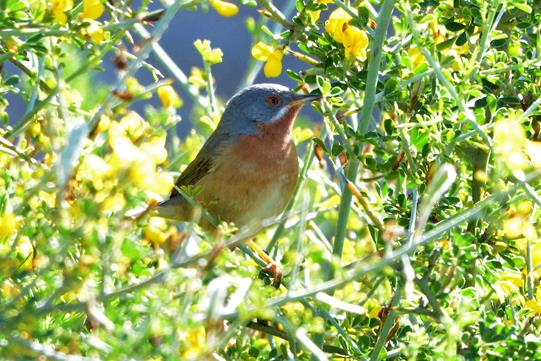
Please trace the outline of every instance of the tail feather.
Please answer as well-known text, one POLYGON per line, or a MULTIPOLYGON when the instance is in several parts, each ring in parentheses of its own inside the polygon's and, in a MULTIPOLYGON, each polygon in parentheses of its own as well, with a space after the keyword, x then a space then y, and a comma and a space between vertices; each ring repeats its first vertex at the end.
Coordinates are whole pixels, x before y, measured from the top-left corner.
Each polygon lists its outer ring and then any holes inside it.
POLYGON ((157 216, 170 219, 182 221, 190 221, 192 214, 192 208, 186 200, 182 197, 173 197, 169 199, 161 202, 156 206, 157 216))

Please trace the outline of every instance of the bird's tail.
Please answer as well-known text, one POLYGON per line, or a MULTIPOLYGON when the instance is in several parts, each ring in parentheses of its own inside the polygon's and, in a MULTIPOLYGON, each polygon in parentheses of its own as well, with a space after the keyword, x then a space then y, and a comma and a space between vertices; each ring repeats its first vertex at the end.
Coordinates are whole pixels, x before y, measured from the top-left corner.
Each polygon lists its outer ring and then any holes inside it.
POLYGON ((175 220, 184 221, 190 220, 191 216, 192 207, 188 203, 183 197, 173 197, 169 199, 158 203, 154 209, 157 216, 161 217, 175 220))
POLYGON ((140 219, 148 214, 155 216, 184 222, 189 221, 198 221, 200 217, 200 212, 194 212, 194 207, 190 205, 188 201, 182 197, 173 197, 162 202, 150 201, 146 207, 141 207, 128 211, 125 215, 125 217, 134 220, 140 219))

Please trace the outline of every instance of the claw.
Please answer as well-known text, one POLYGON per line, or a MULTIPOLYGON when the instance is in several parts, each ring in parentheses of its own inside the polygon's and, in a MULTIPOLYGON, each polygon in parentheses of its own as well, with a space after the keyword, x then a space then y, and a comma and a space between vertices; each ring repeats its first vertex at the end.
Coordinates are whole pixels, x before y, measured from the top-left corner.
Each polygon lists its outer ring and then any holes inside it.
POLYGON ((264 251, 252 240, 246 242, 247 246, 258 255, 260 259, 264 261, 266 265, 264 269, 262 269, 262 273, 266 274, 272 277, 272 284, 275 288, 279 288, 281 284, 282 278, 282 267, 275 261, 264 251))
POLYGON ((272 278, 272 284, 275 288, 279 288, 281 284, 283 272, 282 274, 282 267, 274 261, 270 263, 263 269, 263 272, 271 276, 272 278))

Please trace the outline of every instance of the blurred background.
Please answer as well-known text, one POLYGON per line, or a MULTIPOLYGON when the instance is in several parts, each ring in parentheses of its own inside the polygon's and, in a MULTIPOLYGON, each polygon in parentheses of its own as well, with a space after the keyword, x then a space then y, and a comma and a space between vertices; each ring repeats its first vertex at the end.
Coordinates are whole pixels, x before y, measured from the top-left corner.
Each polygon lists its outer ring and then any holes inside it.
MULTIPOLYGON (((213 48, 220 48, 224 54, 222 63, 214 65, 212 69, 215 80, 216 93, 224 102, 241 88, 249 63, 254 60, 251 56, 251 49, 253 42, 246 26, 246 20, 250 17, 254 18, 257 23, 260 16, 255 8, 239 5, 240 10, 238 14, 232 17, 226 18, 218 14, 212 9, 205 11, 200 9, 196 11, 185 10, 179 12, 162 38, 160 44, 185 74, 189 77, 192 66, 203 68, 201 57, 195 48, 193 44, 196 39, 209 39, 213 48)), ((283 58, 283 72, 279 78, 266 78, 262 70, 256 75, 255 82, 273 82, 282 84, 289 87, 295 87, 295 82, 287 76, 285 70, 290 69, 297 71, 304 69, 307 65, 302 63, 290 55, 283 58)), ((179 88, 178 84, 172 84, 184 101, 184 106, 176 111, 181 117, 181 121, 177 126, 179 134, 183 137, 192 127, 192 121, 190 117, 193 107, 190 97, 179 88)), ((103 64, 104 72, 96 73, 92 76, 92 82, 95 88, 110 88, 116 78, 116 72, 110 55, 103 64)), ((8 94, 7 98, 9 102, 8 111, 11 115, 11 122, 16 121, 25 114, 26 104, 18 95, 8 94)), ((291 13, 294 7, 295 1, 285 0, 276 0, 272 2, 286 14, 291 13)), ((147 85, 153 82, 151 73, 145 69, 141 69, 135 74, 141 84, 147 85)), ((152 99, 136 102, 132 108, 142 113, 144 105, 152 104, 157 107, 161 106, 155 94, 152 99)), ((148 62, 160 69, 166 78, 172 78, 151 54, 148 62)), ((17 69, 7 62, 5 70, 9 75, 21 72, 17 69)), ((303 113, 312 119, 316 114, 306 109, 303 113)), ((283 30, 278 27, 269 26, 275 33, 283 30)), ((157 1, 154 8, 158 9, 163 6, 157 1)), ((259 63, 256 68, 261 69, 263 64, 259 63)))

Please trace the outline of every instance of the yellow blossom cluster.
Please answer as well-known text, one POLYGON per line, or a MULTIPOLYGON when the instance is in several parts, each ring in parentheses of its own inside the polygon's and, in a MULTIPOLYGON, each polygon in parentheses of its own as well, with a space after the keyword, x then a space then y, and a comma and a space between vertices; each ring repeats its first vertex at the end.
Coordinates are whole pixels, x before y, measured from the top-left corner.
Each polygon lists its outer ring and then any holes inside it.
POLYGON ((145 239, 153 245, 156 246, 162 245, 170 237, 176 234, 176 228, 173 226, 169 226, 165 219, 158 217, 150 217, 148 221, 143 230, 143 234, 145 239))
POLYGON ((100 22, 93 20, 88 20, 89 25, 86 27, 81 29, 81 34, 93 41, 94 43, 99 44, 106 40, 108 38, 109 34, 103 30, 100 22))
POLYGON ((507 117, 496 122, 494 126, 494 148, 497 154, 510 171, 523 170, 532 167, 536 169, 541 168, 541 142, 537 142, 531 141, 526 138, 526 134, 521 122, 519 113, 510 113, 507 117))
POLYGON ((67 22, 67 16, 66 12, 67 12, 73 8, 73 0, 52 0, 51 8, 55 21, 61 25, 65 25, 67 22))
POLYGON ((120 168, 129 169, 129 176, 131 180, 137 188, 159 194, 169 191, 173 185, 173 180, 171 175, 157 171, 157 166, 163 164, 167 158, 167 152, 165 148, 166 134, 151 137, 146 139, 142 139, 145 131, 148 131, 148 124, 136 112, 130 112, 118 122, 112 123, 109 129, 109 143, 113 151, 113 164, 120 168))
POLYGON ((109 122, 106 127, 99 127, 103 131, 107 131, 109 145, 112 151, 103 156, 92 153, 84 156, 78 169, 75 180, 79 183, 86 183, 91 184, 95 191, 94 199, 100 204, 103 211, 115 212, 122 210, 126 202, 123 193, 113 191, 123 179, 128 179, 136 189, 144 191, 153 198, 167 193, 173 188, 173 176, 157 167, 166 163, 167 153, 165 146, 166 136, 165 132, 156 134, 149 124, 135 112, 129 112, 117 122, 109 122))
POLYGON ((345 49, 345 56, 349 59, 354 58, 362 61, 366 60, 366 51, 368 44, 368 37, 364 31, 351 25, 350 22, 353 17, 340 7, 332 12, 325 25, 325 29, 335 40, 343 45, 345 49))
POLYGON ((164 108, 179 108, 183 106, 183 101, 180 97, 176 92, 173 87, 169 85, 165 85, 157 89, 157 94, 164 108))
POLYGON ((217 64, 222 62, 223 52, 218 48, 211 48, 211 43, 209 40, 205 40, 197 39, 194 43, 195 47, 202 56, 203 60, 211 64, 217 64))
MULTIPOLYGON (((67 14, 74 6, 73 0, 51 0, 51 10, 53 14, 55 21, 61 25, 66 25, 68 18, 67 14)), ((81 15, 81 19, 86 20, 95 20, 99 18, 103 13, 105 9, 102 0, 83 0, 83 11, 81 15)))
MULTIPOLYGON (((535 211, 531 202, 527 201, 523 201, 508 210, 507 215, 503 222, 502 229, 503 233, 507 239, 516 241, 522 254, 526 257, 528 252, 527 245, 529 243, 531 247, 532 267, 533 276, 537 279, 541 274, 538 269, 541 264, 541 239, 538 238, 538 233, 532 221, 532 212, 535 211)), ((537 314, 541 315, 541 288, 537 288, 534 299, 526 300, 520 291, 525 284, 526 277, 528 271, 525 267, 522 271, 506 269, 500 273, 498 282, 494 285, 494 289, 501 301, 512 294, 516 294, 519 303, 537 314)))
POLYGON ((11 212, 6 212, 0 215, 0 240, 4 239, 10 236, 16 231, 17 227, 17 220, 15 215, 11 212))
POLYGON ((192 67, 190 75, 187 81, 198 89, 200 88, 204 88, 206 85, 206 81, 205 76, 203 72, 200 68, 196 67, 192 67))
MULTIPOLYGON (((104 31, 101 23, 97 20, 103 13, 105 9, 102 0, 83 0, 83 10, 79 18, 87 23, 86 26, 81 28, 81 34, 91 40, 95 43, 98 44, 106 40, 108 36, 108 33, 104 31)), ((66 25, 68 18, 68 12, 73 9, 74 5, 73 0, 51 0, 51 9, 55 21, 61 25, 66 25)))
POLYGON ((258 42, 252 47, 251 54, 255 59, 260 61, 265 62, 264 70, 265 76, 270 78, 277 77, 281 74, 282 70, 282 61, 283 53, 282 49, 273 47, 262 42, 258 42))

